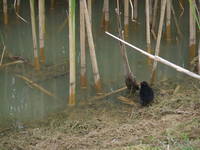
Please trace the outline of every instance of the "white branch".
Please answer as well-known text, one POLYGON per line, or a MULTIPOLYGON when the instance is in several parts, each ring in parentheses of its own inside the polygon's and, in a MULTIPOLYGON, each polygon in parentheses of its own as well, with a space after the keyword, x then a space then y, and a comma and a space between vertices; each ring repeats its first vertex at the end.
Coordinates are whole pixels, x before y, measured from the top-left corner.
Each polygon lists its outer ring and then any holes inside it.
POLYGON ((130 47, 151 58, 152 59, 153 59, 162 63, 175 69, 179 72, 181 72, 186 74, 192 77, 200 80, 200 75, 199 75, 188 70, 175 64, 168 61, 158 56, 153 56, 155 55, 150 54, 147 52, 135 46, 134 46, 131 44, 115 36, 108 32, 105 32, 105 33, 114 38, 120 41, 130 47))

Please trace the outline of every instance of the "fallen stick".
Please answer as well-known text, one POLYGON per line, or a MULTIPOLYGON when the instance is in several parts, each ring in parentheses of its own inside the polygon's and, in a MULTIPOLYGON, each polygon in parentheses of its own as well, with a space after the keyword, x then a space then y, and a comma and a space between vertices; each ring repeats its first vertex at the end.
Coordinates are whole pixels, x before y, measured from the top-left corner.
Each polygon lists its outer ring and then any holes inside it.
POLYGON ((143 54, 149 57, 150 58, 162 63, 175 69, 177 70, 175 71, 181 72, 187 74, 187 75, 200 80, 200 75, 199 75, 188 70, 175 64, 168 61, 158 56, 153 56, 155 55, 150 54, 147 52, 135 46, 134 46, 131 44, 115 36, 108 32, 105 32, 105 33, 114 38, 118 40, 132 48, 137 51, 138 51, 143 54))
POLYGON ((55 98, 55 95, 44 88, 33 81, 24 76, 20 75, 16 75, 17 77, 24 80, 29 83, 29 84, 33 86, 42 92, 47 95, 55 98))
POLYGON ((99 96, 95 96, 88 100, 97 100, 102 99, 111 95, 118 93, 127 89, 127 87, 123 87, 123 88, 118 89, 114 91, 107 93, 104 94, 99 96))
POLYGON ((5 46, 4 46, 1 58, 0 62, 0 66, 2 66, 2 62, 3 62, 4 55, 6 48, 5 46))
POLYGON ((128 98, 121 96, 117 97, 117 99, 121 101, 123 103, 130 105, 136 106, 136 102, 135 104, 134 101, 128 98))
POLYGON ((1 68, 3 68, 11 65, 24 63, 25 62, 21 60, 17 60, 17 61, 10 62, 5 64, 1 64, 0 67, 1 68))

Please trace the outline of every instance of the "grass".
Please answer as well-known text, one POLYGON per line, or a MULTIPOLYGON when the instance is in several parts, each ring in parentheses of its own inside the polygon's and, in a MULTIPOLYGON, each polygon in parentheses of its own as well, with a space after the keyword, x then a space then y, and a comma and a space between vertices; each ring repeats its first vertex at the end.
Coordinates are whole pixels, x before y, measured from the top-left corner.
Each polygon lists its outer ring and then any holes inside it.
MULTIPOLYGON (((196 150, 200 149, 200 120, 199 116, 200 112, 200 101, 199 82, 189 80, 185 80, 187 81, 178 83, 170 81, 161 82, 153 87, 156 95, 154 103, 148 107, 142 107, 139 105, 131 106, 120 103, 114 95, 111 99, 92 101, 87 101, 82 105, 73 108, 69 108, 62 112, 55 114, 53 114, 41 121, 26 123, 26 128, 15 130, 10 130, 0 133, 0 149, 49 149, 53 147, 60 150, 69 149, 107 149, 116 150, 120 149, 129 150, 166 150, 170 149, 177 150, 196 150), (176 92, 173 91, 179 86, 180 86, 176 92)), ((138 94, 136 94, 134 99, 138 99, 138 94)))

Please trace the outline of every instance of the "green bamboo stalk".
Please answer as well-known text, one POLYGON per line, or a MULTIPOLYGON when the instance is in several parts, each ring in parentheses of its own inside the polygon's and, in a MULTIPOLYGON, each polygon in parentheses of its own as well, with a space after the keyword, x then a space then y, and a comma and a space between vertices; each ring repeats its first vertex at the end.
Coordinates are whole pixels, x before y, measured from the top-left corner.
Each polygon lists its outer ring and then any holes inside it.
POLYGON ((69 0, 69 50, 70 66, 70 72, 69 81, 70 79, 69 84, 69 105, 75 105, 75 95, 76 79, 75 58, 75 28, 75 0, 69 0))
POLYGON ((35 17, 35 12, 34 8, 35 2, 34 4, 35 0, 30 0, 30 5, 31 17, 32 31, 33 44, 34 52, 34 66, 36 70, 39 70, 40 68, 38 54, 37 38, 36 34, 36 30, 35 17))

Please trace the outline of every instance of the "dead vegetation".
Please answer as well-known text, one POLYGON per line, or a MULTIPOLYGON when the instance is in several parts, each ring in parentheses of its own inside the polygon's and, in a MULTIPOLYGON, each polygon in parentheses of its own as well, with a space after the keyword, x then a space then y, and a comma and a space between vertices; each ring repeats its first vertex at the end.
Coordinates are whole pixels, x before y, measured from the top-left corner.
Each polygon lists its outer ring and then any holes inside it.
MULTIPOLYGON (((88 100, 83 104, 75 107, 69 107, 64 112, 53 114, 41 121, 25 123, 23 129, 15 128, 0 132, 0 150, 7 150, 11 149, 20 150, 41 150, 39 149, 48 150, 84 149, 112 149, 116 150, 120 149, 129 150, 161 150, 165 149, 182 150, 195 150, 200 149, 200 99, 200 85, 199 81, 191 81, 188 78, 188 81, 180 82, 179 84, 172 81, 164 81, 157 84, 154 88, 156 97, 154 103, 148 107, 141 107, 135 102, 136 105, 130 105, 124 104, 117 100, 118 95, 113 96, 103 100, 88 100)), ((134 99, 138 99, 137 93, 134 99)), ((124 95, 125 93, 120 93, 120 95, 124 95)))

